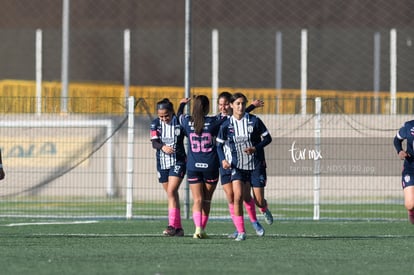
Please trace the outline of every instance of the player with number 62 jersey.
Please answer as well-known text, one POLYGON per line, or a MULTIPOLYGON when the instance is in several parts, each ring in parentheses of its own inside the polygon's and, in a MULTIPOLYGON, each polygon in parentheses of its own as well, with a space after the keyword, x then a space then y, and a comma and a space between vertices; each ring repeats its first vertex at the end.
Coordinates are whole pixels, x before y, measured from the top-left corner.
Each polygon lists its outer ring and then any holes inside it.
POLYGON ((185 134, 188 138, 189 145, 188 148, 187 169, 194 171, 211 171, 215 173, 219 170, 219 161, 216 149, 216 142, 215 140, 221 124, 226 118, 221 119, 216 116, 206 116, 205 119, 203 134, 197 136, 189 115, 183 115, 181 118, 181 125, 183 126, 185 134))

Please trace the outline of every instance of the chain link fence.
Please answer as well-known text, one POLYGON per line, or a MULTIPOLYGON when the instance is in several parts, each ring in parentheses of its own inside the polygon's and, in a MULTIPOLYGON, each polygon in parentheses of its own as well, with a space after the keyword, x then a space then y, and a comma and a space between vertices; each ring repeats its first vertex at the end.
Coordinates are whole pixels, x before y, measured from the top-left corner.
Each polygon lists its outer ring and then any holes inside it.
MULTIPOLYGON (((280 218, 312 218, 312 177, 308 175, 293 176, 281 173, 305 168, 289 166, 282 171, 277 170, 280 165, 290 163, 290 159, 279 158, 277 152, 291 148, 293 139, 313 136, 314 97, 323 96, 322 113, 335 114, 323 118, 323 125, 333 137, 352 132, 363 147, 360 133, 380 138, 385 151, 374 175, 350 175, 346 177, 331 173, 322 178, 322 204, 345 204, 345 208, 325 210, 324 217, 341 218, 404 218, 398 174, 381 174, 393 157, 391 139, 406 117, 379 116, 375 118, 346 116, 346 113, 389 114, 391 109, 389 95, 395 80, 396 91, 405 98, 398 98, 397 113, 410 115, 414 109, 412 72, 414 64, 414 3, 408 0, 350 1, 333 0, 313 1, 231 0, 191 0, 191 81, 192 93, 206 93, 214 100, 213 88, 216 84, 219 90, 242 91, 251 99, 265 95, 265 108, 256 112, 265 119, 274 138, 281 138, 280 149, 274 141, 268 158, 272 166, 268 187, 269 200, 280 218), (396 77, 393 76, 393 30, 396 34, 396 77), (303 105, 300 94, 305 90, 313 90, 303 105), (305 116, 298 116, 306 107, 305 116), (359 214, 352 217, 353 210, 359 214)), ((125 114, 123 87, 125 80, 125 31, 130 30, 130 91, 141 103, 135 110, 140 113, 137 124, 136 161, 142 164, 136 167, 135 214, 147 217, 159 217, 165 214, 165 199, 160 186, 156 185, 154 152, 148 141, 147 131, 151 117, 155 116, 154 102, 168 95, 175 103, 184 95, 185 67, 185 0, 0 0, 0 82, 3 113, 18 113, 6 120, 37 119, 30 115, 35 112, 35 82, 37 78, 36 31, 41 29, 43 97, 48 97, 41 109, 45 112, 59 113, 59 93, 61 89, 64 1, 68 1, 69 31, 69 97, 77 97, 69 105, 69 113, 83 120, 106 118, 121 126, 125 114)), ((125 131, 120 127, 115 134, 116 181, 119 185, 115 197, 107 196, 103 180, 94 180, 94 174, 105 175, 106 168, 101 162, 105 157, 106 134, 101 126, 88 141, 96 166, 93 171, 82 166, 71 172, 72 162, 58 171, 69 171, 69 177, 51 183, 52 191, 24 196, 7 196, 36 183, 19 165, 13 167, 19 176, 17 185, 10 174, 6 180, 7 189, 3 189, 5 215, 45 215, 124 216, 124 189, 122 164, 125 160, 125 131), (71 192, 73 178, 77 191, 87 193, 95 188, 91 197, 78 199, 79 194, 71 192), (84 174, 88 180, 78 182, 84 174)), ((27 138, 32 135, 26 128, 19 129, 22 139, 13 139, 17 132, 4 126, 1 133, 11 138, 3 140, 5 148, 19 146, 27 153, 38 144, 27 138)), ((51 140, 59 145, 68 143, 84 152, 83 139, 65 139, 62 133, 62 140, 51 140)), ((218 191, 216 198, 222 207, 213 210, 215 216, 228 216, 223 194, 218 191)), ((45 133, 37 133, 39 142, 46 142, 45 137, 59 133, 51 128, 45 133)), ((349 147, 358 152, 362 149, 357 145, 349 147)), ((355 167, 367 170, 375 165, 355 167)), ((350 167, 340 164, 331 169, 350 167)), ((352 134, 346 141, 356 140, 352 134)), ((40 173, 34 166, 30 171, 40 173)), ((7 170, 7 154, 4 159, 7 170)), ((345 161, 353 161, 350 155, 345 161)), ((338 144, 344 140, 334 139, 338 144)))

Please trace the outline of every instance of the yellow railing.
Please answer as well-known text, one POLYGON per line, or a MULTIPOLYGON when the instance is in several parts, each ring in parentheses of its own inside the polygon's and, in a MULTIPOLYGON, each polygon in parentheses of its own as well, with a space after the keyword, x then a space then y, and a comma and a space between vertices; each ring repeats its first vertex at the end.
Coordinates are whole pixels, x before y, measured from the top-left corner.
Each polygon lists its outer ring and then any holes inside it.
MULTIPOLYGON (((357 113, 375 113, 388 114, 390 107, 390 97, 388 92, 379 92, 375 98, 373 92, 322 90, 307 90, 306 113, 314 113, 314 98, 319 97, 323 98, 322 112, 329 113, 346 113, 350 114, 357 113)), ((91 83, 70 83, 67 101, 68 105, 68 112, 75 113, 100 113, 121 114, 125 113, 125 93, 123 85, 119 84, 91 83)), ((220 92, 225 90, 233 93, 239 91, 245 94, 250 100, 257 99, 262 99, 266 102, 264 108, 256 109, 255 113, 278 114, 292 114, 301 113, 301 91, 297 89, 287 89, 277 90, 273 89, 220 87, 220 92)), ((36 113, 36 86, 34 81, 8 80, 1 80, 0 85, 0 113, 36 113)), ((184 87, 146 86, 130 86, 129 94, 141 100, 135 111, 140 114, 155 113, 155 103, 163 98, 169 98, 177 108, 180 100, 184 95, 184 87)), ((61 101, 61 82, 43 82, 41 92, 41 113, 59 113, 61 101)), ((414 113, 414 92, 398 92, 397 103, 397 109, 399 113, 414 113)), ((191 90, 192 95, 204 94, 212 98, 212 89, 208 87, 196 87, 191 90)))

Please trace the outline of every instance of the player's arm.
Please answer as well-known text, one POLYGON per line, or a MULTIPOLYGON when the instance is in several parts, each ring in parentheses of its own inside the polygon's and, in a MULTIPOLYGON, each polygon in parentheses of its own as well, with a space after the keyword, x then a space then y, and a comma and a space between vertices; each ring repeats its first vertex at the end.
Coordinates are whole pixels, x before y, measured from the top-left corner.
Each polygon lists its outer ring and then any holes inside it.
POLYGON ((217 141, 217 151, 219 158, 220 163, 222 168, 226 169, 230 169, 231 168, 231 164, 225 159, 224 150, 223 148, 224 144, 219 141, 217 141))
POLYGON ((179 109, 178 107, 177 113, 177 117, 179 117, 184 113, 184 109, 186 105, 191 99, 189 98, 183 98, 185 99, 181 99, 180 102, 179 109))
POLYGON ((224 142, 224 141, 218 138, 216 138, 217 144, 216 143, 217 151, 220 163, 224 160, 225 160, 224 149, 223 150, 224 142))
POLYGON ((266 132, 266 134, 265 132, 263 136, 262 134, 262 141, 258 144, 255 146, 258 148, 263 148, 272 142, 272 138, 269 132, 266 132))
POLYGON ((249 113, 254 110, 254 109, 258 107, 262 107, 264 106, 264 102, 262 100, 258 99, 255 100, 251 103, 253 104, 251 104, 246 108, 246 112, 249 113))
POLYGON ((164 144, 159 140, 161 139, 153 139, 151 140, 152 144, 152 148, 156 149, 160 149, 162 148, 164 144))
POLYGON ((224 134, 223 126, 221 126, 217 137, 216 140, 216 148, 219 159, 221 165, 224 169, 228 169, 231 168, 231 164, 225 159, 224 148, 225 139, 224 134))
POLYGON ((402 144, 404 139, 399 136, 399 134, 397 134, 394 138, 394 146, 400 159, 403 160, 408 157, 410 156, 403 148, 402 144))
POLYGON ((272 142, 272 138, 268 130, 264 124, 261 119, 258 118, 258 128, 261 132, 262 139, 255 147, 258 149, 262 149, 266 146, 272 142))
POLYGON ((151 140, 152 144, 152 147, 155 149, 161 150, 165 153, 167 154, 171 154, 175 152, 175 149, 171 146, 165 145, 167 144, 162 143, 160 139, 153 139, 151 140))
POLYGON ((254 146, 245 148, 244 151, 246 154, 251 155, 255 153, 256 153, 257 150, 261 150, 262 149, 267 145, 271 143, 272 139, 269 133, 267 131, 262 137, 262 138, 261 142, 260 142, 254 146))
POLYGON ((166 145, 161 140, 159 132, 157 130, 157 119, 153 121, 150 128, 150 135, 151 139, 150 139, 152 144, 152 148, 159 150, 161 150, 166 153, 169 154, 173 153, 174 152, 174 148, 166 145))

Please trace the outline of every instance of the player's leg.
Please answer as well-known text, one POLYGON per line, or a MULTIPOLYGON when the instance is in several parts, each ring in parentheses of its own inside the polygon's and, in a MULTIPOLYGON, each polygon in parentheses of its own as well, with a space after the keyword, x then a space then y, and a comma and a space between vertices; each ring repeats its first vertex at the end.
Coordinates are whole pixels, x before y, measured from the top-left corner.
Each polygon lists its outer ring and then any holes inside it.
POLYGON ((202 228, 202 217, 203 197, 204 181, 202 176, 199 172, 188 171, 188 180, 190 189, 192 196, 193 201, 192 212, 193 220, 195 227, 195 232, 193 235, 194 238, 202 238, 201 234, 202 228))
POLYGON ((242 187, 244 187, 243 196, 244 206, 249 217, 251 223, 255 231, 258 236, 264 236, 265 232, 264 228, 262 226, 257 219, 256 210, 255 200, 252 198, 251 193, 251 186, 250 182, 248 182, 242 187))
POLYGON ((226 169, 220 169, 220 174, 222 187, 225 193, 226 198, 229 208, 230 215, 233 221, 234 213, 234 203, 233 198, 234 198, 232 182, 231 181, 231 171, 230 169, 224 170, 226 169))
POLYGON ((408 172, 404 171, 402 173, 402 186, 404 194, 404 205, 408 212, 408 218, 410 222, 410 223, 414 224, 414 174, 406 173, 408 172))
POLYGON ((404 200, 405 208, 406 208, 408 212, 408 216, 410 223, 414 224, 414 186, 410 185, 412 186, 406 186, 404 189, 404 200))
POLYGON ((260 211, 263 215, 267 224, 271 225, 273 222, 273 217, 271 212, 266 201, 264 193, 265 193, 264 188, 265 188, 267 179, 265 167, 258 167, 257 169, 253 170, 250 179, 253 192, 253 196, 256 204, 260 211))
POLYGON ((168 215, 169 219, 168 220, 168 224, 165 230, 163 230, 163 235, 168 236, 175 236, 175 230, 174 223, 171 216, 170 215, 170 200, 168 195, 169 177, 169 171, 167 170, 162 170, 158 169, 158 180, 161 184, 163 188, 166 192, 167 193, 168 211, 168 215))
MULTIPOLYGON (((226 199, 228 204, 229 212, 231 219, 234 225, 234 201, 233 186, 231 181, 224 183, 222 183, 222 187, 225 193, 226 199)), ((234 239, 236 238, 238 233, 236 229, 235 230, 235 231, 227 236, 230 238, 234 239)))
POLYGON ((238 231, 238 234, 235 240, 240 241, 245 239, 246 237, 244 222, 243 211, 243 185, 246 183, 240 178, 234 177, 232 182, 233 188, 234 198, 233 196, 234 204, 234 219, 233 221, 237 231, 238 231))
POLYGON ((210 211, 211 207, 211 203, 213 196, 215 190, 217 185, 217 179, 215 182, 209 183, 205 183, 203 187, 204 188, 203 193, 204 197, 203 195, 202 220, 202 231, 203 237, 207 237, 207 234, 205 233, 205 229, 207 225, 210 211))
POLYGON ((182 228, 180 207, 179 190, 180 186, 183 178, 175 176, 170 176, 169 179, 167 191, 168 200, 169 218, 169 225, 172 225, 175 229, 175 236, 183 236, 184 232, 182 228))
POLYGON ((211 207, 211 203, 215 189, 216 189, 219 177, 219 172, 220 171, 216 170, 213 172, 205 173, 204 178, 203 193, 202 224, 202 233, 203 237, 207 237, 205 230, 208 220, 211 207))

